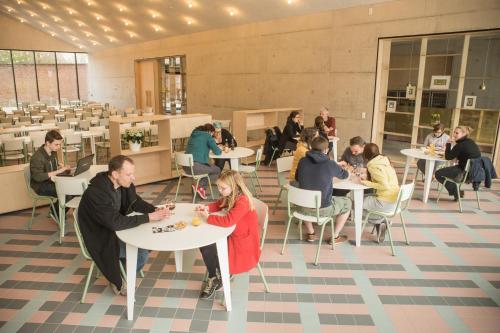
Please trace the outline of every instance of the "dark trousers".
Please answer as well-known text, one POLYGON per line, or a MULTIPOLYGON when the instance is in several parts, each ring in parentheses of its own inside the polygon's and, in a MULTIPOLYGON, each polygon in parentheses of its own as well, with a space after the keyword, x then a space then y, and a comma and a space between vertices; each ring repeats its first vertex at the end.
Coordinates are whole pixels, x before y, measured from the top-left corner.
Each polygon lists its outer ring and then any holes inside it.
POLYGON ((220 267, 219 264, 216 244, 215 243, 210 245, 202 247, 200 249, 201 255, 202 253, 203 260, 207 268, 209 278, 215 277, 216 275, 216 270, 220 271, 220 267))
MULTIPOLYGON (((49 196, 57 198, 57 193, 55 185, 55 183, 47 181, 43 182, 35 192, 40 195, 47 196, 49 196)), ((53 212, 58 216, 59 214, 59 208, 58 210, 59 204, 57 200, 54 204, 56 212, 53 212)), ((66 198, 66 202, 70 201, 74 196, 67 195, 66 198)), ((67 212, 69 208, 65 208, 65 212, 67 212)))
MULTIPOLYGON (((452 167, 448 167, 442 168, 436 171, 435 176, 436 180, 442 184, 444 183, 445 177, 449 178, 453 180, 457 180, 460 181, 463 176, 464 171, 459 167, 457 166, 450 166, 452 167)), ((455 184, 448 182, 447 181, 446 186, 445 186, 450 196, 452 195, 455 196, 459 196, 456 192, 456 188, 455 184)))
POLYGON ((230 163, 230 159, 214 159, 214 164, 222 171, 224 169, 226 162, 228 162, 230 167, 231 167, 230 163))

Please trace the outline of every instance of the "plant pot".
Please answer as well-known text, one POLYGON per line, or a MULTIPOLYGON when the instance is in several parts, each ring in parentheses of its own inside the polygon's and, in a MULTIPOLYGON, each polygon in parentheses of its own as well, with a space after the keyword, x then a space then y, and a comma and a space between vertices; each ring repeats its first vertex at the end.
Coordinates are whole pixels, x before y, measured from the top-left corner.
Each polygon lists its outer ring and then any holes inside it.
POLYGON ((135 152, 140 151, 141 147, 141 143, 135 143, 131 141, 129 141, 129 144, 130 150, 135 152))

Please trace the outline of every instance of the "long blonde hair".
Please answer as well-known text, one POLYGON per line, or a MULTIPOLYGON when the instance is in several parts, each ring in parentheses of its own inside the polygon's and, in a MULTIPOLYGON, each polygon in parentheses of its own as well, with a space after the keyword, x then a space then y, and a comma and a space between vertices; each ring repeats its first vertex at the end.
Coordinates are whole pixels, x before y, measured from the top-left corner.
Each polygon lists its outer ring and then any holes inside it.
POLYGON ((462 125, 460 125, 456 127, 456 129, 460 129, 467 137, 470 133, 472 133, 473 130, 474 129, 468 126, 462 125))
POLYGON ((229 210, 233 208, 237 197, 240 193, 244 195, 249 199, 250 210, 254 210, 253 200, 252 199, 253 197, 251 193, 248 189, 243 179, 240 174, 236 171, 232 170, 224 170, 220 175, 217 181, 218 184, 223 183, 227 185, 231 188, 231 194, 227 197, 223 197, 220 207, 224 207, 229 210))

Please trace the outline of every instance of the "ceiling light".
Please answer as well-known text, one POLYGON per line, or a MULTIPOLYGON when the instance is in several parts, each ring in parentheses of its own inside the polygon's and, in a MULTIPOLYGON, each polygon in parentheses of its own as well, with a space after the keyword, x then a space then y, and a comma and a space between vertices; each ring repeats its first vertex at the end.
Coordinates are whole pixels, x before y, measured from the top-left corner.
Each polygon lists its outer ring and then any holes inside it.
POLYGON ((83 23, 79 22, 78 21, 78 25, 79 27, 83 26, 83 23))
POLYGON ((191 19, 188 19, 187 22, 188 25, 191 25, 193 23, 191 19))
POLYGON ((52 32, 51 35, 53 38, 55 35, 55 33, 52 32))
POLYGON ((109 41, 112 42, 115 40, 111 37, 109 37, 109 41))
POLYGON ((158 14, 157 13, 153 13, 152 16, 153 18, 157 18, 158 16, 158 14))
POLYGON ((35 16, 35 14, 31 12, 30 15, 31 17, 35 16))
POLYGON ((119 11, 122 12, 123 12, 124 8, 123 7, 119 7, 119 11))
POLYGON ((45 11, 47 8, 47 6, 45 5, 46 4, 42 5, 42 7, 45 11))
POLYGON ((63 27, 63 31, 66 32, 69 30, 69 29, 65 27, 64 29, 63 27))
POLYGON ((87 32, 85 33, 86 37, 89 37, 91 34, 87 32))
POLYGON ((293 3, 293 0, 288 0, 287 2, 289 5, 293 3))
POLYGON ((133 35, 135 34, 131 33, 129 34, 130 38, 133 38, 135 36, 133 35))
POLYGON ((17 1, 17 4, 20 5, 21 5, 22 1, 17 1))
POLYGON ((106 32, 110 31, 109 30, 109 28, 105 27, 104 30, 106 32))
POLYGON ((71 40, 74 41, 77 39, 77 38, 73 36, 72 38, 71 36, 71 40))
POLYGON ((69 15, 72 15, 74 13, 72 12, 74 11, 70 10, 68 11, 69 15))
POLYGON ((235 14, 235 12, 232 8, 229 12, 230 17, 231 16, 234 16, 235 14))
POLYGON ((9 7, 8 10, 9 13, 13 11, 13 9, 9 7))
POLYGON ((128 23, 130 22, 126 21, 124 22, 125 26, 128 26, 130 24, 128 23))
POLYGON ((60 19, 56 17, 53 18, 54 22, 58 22, 60 19))
POLYGON ((188 3, 188 7, 191 8, 193 7, 193 4, 190 0, 188 3))
POLYGON ((22 18, 20 18, 20 22, 23 23, 26 21, 22 18))
POLYGON ((41 24, 42 28, 45 28, 47 25, 44 23, 41 24))
POLYGON ((81 49, 84 47, 81 45, 77 46, 81 49))
POLYGON ((156 32, 160 31, 160 29, 157 25, 154 29, 156 32))
POLYGON ((91 0, 90 2, 89 0, 87 3, 88 6, 91 6, 92 4, 91 0))
POLYGON ((97 44, 98 43, 94 41, 93 40, 92 45, 96 46, 97 44))

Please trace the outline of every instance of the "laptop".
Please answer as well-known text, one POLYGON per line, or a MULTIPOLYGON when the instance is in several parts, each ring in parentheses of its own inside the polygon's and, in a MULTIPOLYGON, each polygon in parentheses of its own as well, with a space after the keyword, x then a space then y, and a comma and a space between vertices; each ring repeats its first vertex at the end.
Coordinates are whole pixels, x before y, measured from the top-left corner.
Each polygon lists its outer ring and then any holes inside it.
POLYGON ((58 176, 65 177, 73 177, 78 175, 88 170, 93 163, 93 160, 94 154, 92 154, 82 158, 77 161, 77 167, 66 171, 62 173, 58 174, 58 176))

